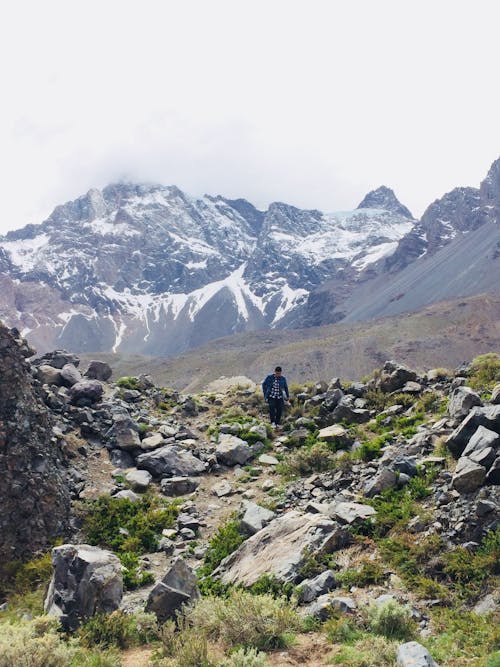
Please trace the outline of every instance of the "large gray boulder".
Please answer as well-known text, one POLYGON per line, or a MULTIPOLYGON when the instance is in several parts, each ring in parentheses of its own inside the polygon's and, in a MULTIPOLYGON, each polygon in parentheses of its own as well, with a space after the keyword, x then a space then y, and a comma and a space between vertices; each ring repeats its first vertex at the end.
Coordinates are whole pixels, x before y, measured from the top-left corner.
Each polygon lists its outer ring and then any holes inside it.
POLYGON ((276 514, 270 510, 250 501, 245 501, 244 504, 245 513, 241 521, 241 526, 246 533, 253 535, 259 531, 273 519, 275 518, 276 514))
POLYGON ((229 466, 233 466, 238 464, 243 465, 252 457, 253 451, 246 441, 243 440, 234 435, 228 434, 219 434, 219 441, 216 448, 216 456, 218 461, 223 464, 229 466))
POLYGON ((53 367, 53 366, 46 364, 41 364, 37 369, 37 379, 43 384, 61 386, 62 382, 60 370, 53 367))
POLYGON ((63 385, 67 387, 70 387, 79 382, 83 379, 81 374, 74 364, 65 364, 60 371, 61 380, 63 385))
POLYGON ((215 573, 224 584, 239 584, 249 587, 265 574, 274 576, 282 582, 295 582, 308 554, 329 553, 348 544, 349 532, 336 522, 321 514, 302 513, 296 510, 292 510, 275 519, 261 530, 246 540, 238 549, 223 560, 215 573))
POLYGON ((65 630, 75 630, 86 619, 98 613, 110 613, 119 607, 123 593, 122 567, 118 558, 109 551, 85 544, 65 544, 53 549, 52 554, 54 573, 47 594, 44 607, 46 613, 58 617, 65 630))
POLYGON ((490 430, 483 426, 479 426, 469 441, 463 452, 462 456, 469 456, 474 452, 478 452, 487 448, 497 448, 500 443, 500 435, 494 431, 490 430))
POLYGON ((178 558, 173 564, 161 582, 157 583, 150 593, 146 606, 146 611, 155 613, 160 623, 164 622, 170 618, 175 618, 177 612, 184 604, 195 601, 201 596, 197 584, 197 578, 194 572, 187 564, 184 559, 178 558))
POLYGON ((194 475, 199 475, 205 472, 206 466, 204 462, 194 456, 188 451, 177 445, 167 445, 158 449, 142 454, 137 457, 137 468, 147 470, 156 478, 180 476, 188 477, 194 475))
POLYGON ((172 497, 189 494, 195 491, 199 484, 197 480, 188 477, 176 476, 178 477, 165 478, 161 480, 161 490, 164 495, 172 497))
POLYGON ((469 493, 476 490, 484 483, 486 475, 486 469, 481 465, 462 455, 458 462, 452 480, 452 487, 457 491, 461 493, 469 493))
POLYGON ((99 401, 100 401, 103 393, 103 386, 98 380, 82 380, 77 382, 70 387, 68 391, 68 395, 71 403, 80 407, 90 406, 99 401))
POLYGON ((363 492, 363 496, 371 498, 398 485, 398 476, 394 471, 384 466, 365 486, 363 492))
POLYGON ((94 379, 106 382, 110 378, 112 374, 112 370, 109 364, 105 362, 97 360, 91 360, 88 368, 84 375, 86 377, 89 379, 94 379))
POLYGON ((488 405, 484 407, 473 407, 468 414, 455 430, 451 433, 446 442, 449 449, 455 458, 459 458, 462 453, 475 432, 478 426, 483 426, 488 429, 498 433, 500 432, 500 405, 488 405))
POLYGON ((417 376, 416 372, 394 361, 387 361, 384 365, 382 372, 376 383, 377 387, 383 392, 387 393, 401 390, 407 382, 413 382, 417 380, 417 376))
POLYGON ((463 418, 468 414, 472 407, 481 406, 482 402, 479 395, 469 387, 465 386, 461 386, 454 389, 451 393, 448 406, 448 412, 451 417, 457 418, 463 418))
POLYGON ((397 656, 397 667, 438 667, 437 663, 433 660, 427 649, 417 642, 413 641, 399 645, 398 649, 397 656))
POLYGON ((113 425, 106 434, 106 437, 111 440, 112 444, 117 447, 124 450, 132 450, 139 449, 141 445, 138 426, 127 413, 119 413, 114 415, 113 420, 114 421, 113 425))

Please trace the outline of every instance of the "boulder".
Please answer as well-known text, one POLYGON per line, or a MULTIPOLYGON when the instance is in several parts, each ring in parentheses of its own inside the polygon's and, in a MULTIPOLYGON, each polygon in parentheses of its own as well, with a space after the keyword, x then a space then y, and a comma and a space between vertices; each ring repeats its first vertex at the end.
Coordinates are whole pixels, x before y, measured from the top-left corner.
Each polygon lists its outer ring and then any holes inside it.
POLYGON ((38 367, 37 372, 37 379, 43 384, 61 386, 62 382, 60 370, 57 369, 47 364, 43 364, 38 367))
POLYGON ((354 612, 356 608, 356 603, 352 598, 344 597, 336 597, 327 593, 319 597, 313 602, 300 610, 302 615, 306 617, 313 617, 323 622, 335 615, 335 613, 349 614, 354 612))
POLYGON ((496 405, 500 404, 500 383, 499 383, 494 386, 494 387, 492 391, 490 402, 496 405))
POLYGON ((81 622, 98 613, 110 613, 119 607, 123 593, 122 567, 118 558, 109 551, 85 544, 65 544, 52 550, 52 557, 54 572, 48 591, 44 606, 45 612, 58 617, 63 628, 67 630, 75 630, 81 622))
POLYGON ((174 497, 189 494, 195 491, 199 484, 198 481, 189 477, 182 476, 178 476, 174 477, 161 479, 161 490, 164 495, 174 497))
POLYGON ((339 424, 334 424, 321 429, 320 428, 317 438, 321 440, 325 440, 327 442, 338 442, 343 445, 352 444, 352 438, 348 435, 348 431, 344 427, 339 424))
POLYGON ((197 576, 182 558, 177 558, 167 573, 160 582, 155 585, 150 594, 147 601, 145 610, 156 614, 157 618, 160 623, 164 623, 167 619, 176 617, 177 612, 184 604, 195 601, 201 596, 197 584, 197 576))
POLYGON ((77 382, 70 387, 68 391, 68 396, 72 404, 82 407, 92 405, 101 399, 103 392, 103 386, 98 380, 83 380, 78 382, 77 382))
POLYGON ((476 490, 484 483, 486 475, 486 471, 484 467, 473 461, 467 457, 463 456, 458 461, 452 480, 452 487, 460 493, 469 493, 476 490))
POLYGON ((497 433, 483 426, 479 426, 469 441, 462 454, 464 456, 469 456, 474 452, 478 452, 487 448, 497 448, 500 443, 500 435, 497 433))
POLYGON ((211 488, 211 492, 218 497, 221 497, 233 494, 233 489, 230 483, 226 480, 222 480, 214 484, 211 488))
POLYGON ((302 513, 296 510, 291 510, 272 521, 261 530, 246 540, 238 549, 223 560, 214 574, 225 584, 239 584, 249 587, 265 574, 273 576, 283 582, 295 582, 308 554, 329 553, 348 544, 349 534, 346 528, 341 527, 338 523, 321 514, 302 513))
POLYGON ((83 375, 89 379, 94 379, 105 382, 110 378, 112 374, 112 370, 109 364, 105 362, 97 360, 91 360, 88 369, 83 375))
POLYGON ((105 436, 117 447, 124 450, 132 450, 139 449, 141 444, 138 427, 136 423, 131 419, 127 412, 113 415, 114 423, 105 436))
POLYGON ((498 457, 493 463, 487 473, 486 478, 486 483, 492 485, 500 485, 500 457, 498 457))
POLYGON ((252 450, 246 442, 236 436, 229 434, 219 434, 219 442, 216 448, 216 456, 218 461, 223 464, 229 466, 233 466, 237 464, 244 465, 252 456, 252 450))
POLYGON ((154 434, 143 439, 140 443, 140 449, 144 451, 150 451, 160 447, 165 444, 165 439, 162 434, 158 432, 154 434))
POLYGON ((345 395, 332 412, 332 418, 336 421, 344 421, 348 423, 365 423, 371 418, 369 410, 354 407, 353 397, 349 395, 345 395))
POLYGON ((137 468, 147 470, 156 478, 180 476, 188 477, 192 475, 200 475, 205 471, 206 467, 204 462, 194 456, 188 451, 177 445, 167 445, 158 449, 139 455, 136 462, 137 468))
POLYGON ((408 368, 393 361, 387 361, 384 365, 380 378, 378 378, 376 385, 383 393, 388 393, 401 390, 407 382, 413 382, 417 380, 417 374, 408 368))
POLYGON ((67 387, 70 387, 79 382, 83 379, 81 374, 74 364, 65 364, 60 371, 61 380, 63 385, 67 387))
POLYGON ((131 490, 129 489, 126 489, 119 491, 112 496, 115 498, 121 499, 125 498, 129 500, 134 503, 139 501, 139 496, 131 490))
POLYGON ((149 486, 152 479, 152 475, 148 471, 144 470, 133 469, 126 473, 125 478, 127 482, 131 486, 133 490, 141 492, 146 490, 149 486))
POLYGON ((68 352, 65 350, 54 350, 56 351, 49 352, 43 355, 38 361, 38 362, 47 364, 55 368, 60 369, 66 364, 72 364, 76 367, 78 367, 80 363, 79 357, 75 354, 68 352))
POLYGON ((415 641, 411 641, 400 645, 398 648, 397 657, 397 667, 439 667, 433 659, 425 647, 415 641))
POLYGON ((271 521, 276 516, 274 512, 253 502, 247 501, 244 504, 245 513, 241 521, 241 526, 244 531, 251 535, 255 534, 271 521))
POLYGON ((489 430, 496 432, 500 432, 500 405, 488 405, 484 407, 473 407, 468 414, 455 430, 450 434, 446 442, 449 449, 455 458, 459 458, 462 453, 475 432, 478 426, 483 426, 489 430))
POLYGON ((352 524, 372 517, 376 515, 376 511, 373 507, 364 504, 347 501, 338 501, 328 505, 327 510, 328 516, 338 521, 343 524, 352 524))
POLYGON ((454 389, 451 393, 448 406, 448 414, 454 418, 462 418, 466 416, 473 407, 483 405, 479 395, 470 388, 466 386, 461 386, 454 389))
POLYGON ((309 603, 318 598, 319 596, 327 593, 334 589, 336 585, 334 572, 331 570, 325 570, 325 571, 313 578, 305 580, 300 583, 300 601, 304 603, 309 603))
POLYGON ((112 449, 109 453, 109 457, 111 462, 114 466, 118 468, 125 469, 130 468, 134 466, 134 460, 130 453, 127 452, 120 449, 112 449))
POLYGON ((363 495, 370 498, 396 486, 398 482, 398 476, 394 471, 384 466, 375 476, 374 478, 367 483, 363 491, 363 495))

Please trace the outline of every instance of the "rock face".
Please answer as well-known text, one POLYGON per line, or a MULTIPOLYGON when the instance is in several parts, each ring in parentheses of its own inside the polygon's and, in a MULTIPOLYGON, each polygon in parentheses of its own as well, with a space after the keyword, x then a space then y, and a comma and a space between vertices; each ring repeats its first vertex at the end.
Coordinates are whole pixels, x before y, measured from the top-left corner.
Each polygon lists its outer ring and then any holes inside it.
POLYGON ((0 504, 2 508, 0 515, 0 562, 26 559, 36 551, 46 548, 55 537, 64 535, 67 531, 69 518, 69 497, 65 475, 61 464, 62 454, 57 442, 51 438, 52 426, 45 407, 35 392, 20 345, 13 334, 0 324, 0 471, 0 504))
POLYGON ((110 552, 96 547, 83 544, 78 545, 66 544, 53 549, 52 556, 54 572, 44 605, 46 613, 59 617, 63 627, 68 630, 75 630, 82 621, 98 613, 110 613, 118 608, 123 594, 122 567, 118 558, 110 552))
POLYGON ((294 582, 305 559, 305 552, 316 553, 329 553, 345 545, 348 540, 348 532, 338 524, 322 514, 309 514, 291 510, 284 515, 275 519, 265 527, 245 541, 237 550, 224 559, 216 572, 224 584, 241 584, 249 587, 265 574, 273 575, 282 582, 294 582))

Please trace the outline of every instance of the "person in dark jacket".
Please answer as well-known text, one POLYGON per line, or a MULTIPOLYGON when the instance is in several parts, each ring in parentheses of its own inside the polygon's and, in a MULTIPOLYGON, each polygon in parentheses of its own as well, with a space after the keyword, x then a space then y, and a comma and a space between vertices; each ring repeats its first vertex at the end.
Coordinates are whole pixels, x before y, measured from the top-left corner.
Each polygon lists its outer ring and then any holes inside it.
POLYGON ((263 395, 269 406, 271 426, 276 428, 280 424, 285 398, 289 400, 289 392, 286 379, 282 374, 282 367, 276 366, 274 373, 267 376, 262 384, 263 395))

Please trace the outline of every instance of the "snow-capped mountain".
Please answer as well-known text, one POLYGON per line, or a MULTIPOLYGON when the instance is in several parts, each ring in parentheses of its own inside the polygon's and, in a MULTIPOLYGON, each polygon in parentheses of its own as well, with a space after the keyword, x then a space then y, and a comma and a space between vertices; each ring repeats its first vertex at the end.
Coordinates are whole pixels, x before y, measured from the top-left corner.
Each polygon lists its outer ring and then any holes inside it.
POLYGON ((41 352, 59 347, 79 352, 116 352, 170 355, 235 332, 320 325, 344 319, 375 316, 404 311, 445 298, 498 289, 500 282, 500 250, 497 242, 500 217, 500 159, 494 162, 480 188, 457 188, 431 204, 418 222, 388 187, 382 187, 367 194, 355 211, 330 213, 300 209, 278 201, 262 212, 244 199, 231 200, 220 196, 190 197, 175 186, 116 184, 97 190, 56 208, 46 221, 0 237, 0 319, 20 329, 41 352))
POLYGON ((57 207, 47 221, 12 232, 0 239, 0 318, 11 326, 16 326, 41 350, 58 346, 77 351, 113 351, 159 354, 173 354, 216 337, 239 331, 286 326, 314 288, 328 280, 348 273, 351 280, 372 264, 393 253, 401 239, 411 231, 415 221, 387 187, 369 194, 363 207, 349 212, 325 213, 315 210, 302 210, 283 203, 274 203, 263 213, 246 201, 214 197, 191 198, 174 186, 114 184, 101 191, 93 190, 76 200, 57 207))

